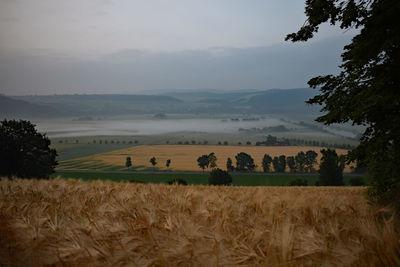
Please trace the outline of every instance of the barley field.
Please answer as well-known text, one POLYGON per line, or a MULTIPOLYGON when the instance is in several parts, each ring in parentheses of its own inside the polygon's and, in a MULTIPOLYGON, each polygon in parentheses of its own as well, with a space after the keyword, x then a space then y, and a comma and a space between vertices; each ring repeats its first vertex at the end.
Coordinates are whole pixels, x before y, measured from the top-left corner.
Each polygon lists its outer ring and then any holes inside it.
MULTIPOLYGON (((313 150, 318 153, 318 162, 321 156, 320 148, 316 147, 296 146, 273 146, 269 147, 263 146, 227 146, 205 145, 142 145, 93 155, 70 160, 60 161, 59 170, 67 169, 82 170, 124 170, 126 157, 131 157, 133 166, 130 169, 143 170, 149 170, 153 169, 149 161, 152 156, 156 157, 158 163, 155 167, 160 170, 167 170, 165 164, 168 158, 172 160, 170 169, 176 171, 201 171, 197 164, 197 158, 202 155, 214 152, 217 158, 218 167, 226 169, 226 161, 229 156, 235 165, 236 162, 235 157, 239 152, 244 152, 252 156, 257 166, 257 171, 262 171, 261 162, 264 154, 268 154, 273 157, 281 155, 290 156, 295 156, 298 152, 303 151, 313 150)), ((348 150, 337 149, 338 154, 346 154, 348 150)), ((350 170, 347 166, 345 172, 350 170)))
POLYGON ((103 181, 87 182, 72 180, 8 180, 3 178, 0 182, 0 266, 42 266, 46 265, 61 266, 395 266, 400 264, 400 237, 390 209, 377 207, 367 202, 364 196, 364 187, 224 187, 202 186, 176 186, 104 182, 103 181))

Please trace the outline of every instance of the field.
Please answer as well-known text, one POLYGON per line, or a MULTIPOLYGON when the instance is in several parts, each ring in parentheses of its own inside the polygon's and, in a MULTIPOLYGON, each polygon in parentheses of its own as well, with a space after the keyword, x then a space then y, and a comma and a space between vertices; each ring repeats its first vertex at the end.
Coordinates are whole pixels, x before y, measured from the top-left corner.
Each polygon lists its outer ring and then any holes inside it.
POLYGON ((66 266, 288 266, 398 266, 400 262, 400 237, 390 210, 373 206, 365 199, 363 187, 320 188, 314 187, 301 188, 295 187, 244 187, 176 186, 104 182, 86 182, 71 180, 13 180, 1 179, 0 184, 0 266, 41 266, 45 265, 66 266))
MULTIPOLYGON (((281 155, 290 156, 295 156, 298 152, 312 150, 316 151, 319 154, 318 161, 320 157, 320 147, 283 146, 274 146, 270 147, 262 146, 244 146, 188 145, 143 145, 141 146, 136 146, 74 159, 61 161, 58 170, 68 169, 77 170, 126 170, 125 164, 125 160, 128 156, 132 158, 132 170, 151 170, 155 169, 162 170, 167 170, 165 164, 168 158, 172 161, 170 169, 176 171, 196 171, 200 170, 197 164, 197 158, 202 155, 214 152, 218 158, 217 163, 219 167, 225 169, 227 158, 230 157, 235 165, 235 155, 241 152, 247 153, 253 157, 256 165, 258 165, 257 171, 261 171, 261 163, 263 156, 267 153, 273 157, 281 155), (149 161, 152 156, 156 157, 158 163, 154 169, 149 161)), ((347 150, 337 149, 338 154, 346 154, 347 150)), ((349 171, 348 167, 345 171, 349 171)))
MULTIPOLYGON (((198 173, 194 174, 182 173, 162 173, 164 172, 156 173, 128 173, 120 172, 122 173, 92 172, 57 172, 52 176, 62 178, 79 179, 85 181, 102 180, 106 180, 118 182, 131 182, 148 183, 165 184, 174 179, 184 179, 188 184, 195 185, 207 185, 208 181, 209 173, 198 173)), ((231 173, 232 179, 232 185, 237 186, 287 186, 292 180, 299 179, 307 180, 309 185, 314 185, 318 177, 317 175, 307 175, 309 174, 299 175, 277 174, 269 175, 237 173, 231 173)), ((352 176, 344 176, 344 182, 347 186, 352 176)), ((364 178, 365 184, 368 184, 367 180, 364 178)))

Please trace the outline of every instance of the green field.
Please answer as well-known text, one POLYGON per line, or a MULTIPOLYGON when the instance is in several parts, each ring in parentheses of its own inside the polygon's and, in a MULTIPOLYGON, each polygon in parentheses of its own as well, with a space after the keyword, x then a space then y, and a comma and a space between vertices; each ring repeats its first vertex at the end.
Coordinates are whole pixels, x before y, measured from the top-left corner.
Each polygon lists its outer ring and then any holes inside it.
MULTIPOLYGON (((174 179, 184 179, 188 184, 199 185, 208 185, 208 174, 206 173, 191 174, 185 173, 107 173, 85 172, 57 172, 51 177, 58 177, 75 179, 79 179, 87 181, 92 180, 108 180, 118 182, 123 182, 127 181, 132 182, 155 183, 166 183, 174 179)), ((242 174, 232 174, 233 185, 238 186, 287 186, 292 180, 299 179, 306 179, 309 185, 314 185, 317 179, 317 175, 288 175, 282 174, 276 175, 242 174)), ((349 183, 349 179, 353 176, 344 176, 345 185, 349 183)))

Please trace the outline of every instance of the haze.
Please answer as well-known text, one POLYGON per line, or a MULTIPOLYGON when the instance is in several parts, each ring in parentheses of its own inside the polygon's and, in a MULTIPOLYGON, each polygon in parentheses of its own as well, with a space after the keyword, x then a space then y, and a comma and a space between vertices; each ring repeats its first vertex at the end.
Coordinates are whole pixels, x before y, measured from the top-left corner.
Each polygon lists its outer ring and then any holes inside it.
POLYGON ((337 28, 323 27, 315 40, 306 44, 292 44, 284 42, 285 35, 297 30, 305 21, 304 1, 245 1, 233 0, 211 1, 160 0, 150 1, 128 1, 98 0, 94 1, 26 0, 1 0, 0 7, 0 93, 10 95, 92 93, 133 93, 165 88, 183 89, 212 88, 221 90, 285 88, 304 87, 308 79, 316 75, 336 72, 339 64, 341 50, 355 33, 351 31, 344 33, 337 28))

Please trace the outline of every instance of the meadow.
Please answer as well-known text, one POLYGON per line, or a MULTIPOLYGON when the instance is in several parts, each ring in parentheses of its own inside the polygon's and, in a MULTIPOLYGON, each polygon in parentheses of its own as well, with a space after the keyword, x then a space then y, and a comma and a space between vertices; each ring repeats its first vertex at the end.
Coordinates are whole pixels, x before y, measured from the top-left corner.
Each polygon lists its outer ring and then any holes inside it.
POLYGON ((0 184, 0 266, 42 266, 46 265, 65 266, 260 266, 398 266, 400 262, 400 240, 398 224, 390 209, 375 206, 367 201, 364 187, 246 187, 178 186, 105 182, 101 181, 89 182, 61 179, 43 180, 1 179, 0 184))
MULTIPOLYGON (((239 152, 244 152, 252 156, 257 166, 256 171, 261 171, 261 162, 264 154, 268 154, 273 157, 281 155, 290 156, 295 156, 298 152, 303 151, 313 150, 319 154, 317 159, 319 162, 320 156, 320 147, 292 146, 235 146, 213 145, 143 145, 139 146, 134 146, 117 150, 87 156, 68 160, 61 160, 57 170, 126 170, 125 163, 126 157, 131 157, 132 161, 132 165, 131 170, 163 170, 186 171, 196 171, 200 170, 197 164, 197 158, 204 154, 209 154, 213 151, 217 158, 218 168, 226 169, 227 158, 230 157, 235 165, 235 157, 239 152), (149 161, 151 157, 156 157, 158 163, 154 168, 149 161), (171 159, 171 164, 168 169, 165 165, 167 159, 171 159)), ((347 150, 337 149, 338 154, 346 154, 347 150)), ((347 167, 345 171, 351 171, 347 167)))

